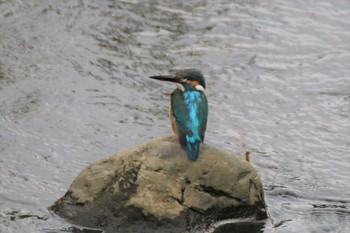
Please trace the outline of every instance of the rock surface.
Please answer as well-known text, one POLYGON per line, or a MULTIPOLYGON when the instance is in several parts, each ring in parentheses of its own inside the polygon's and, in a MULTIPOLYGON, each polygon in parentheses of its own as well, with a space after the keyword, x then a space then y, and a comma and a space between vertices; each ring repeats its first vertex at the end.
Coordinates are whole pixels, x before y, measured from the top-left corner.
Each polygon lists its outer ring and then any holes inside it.
POLYGON ((258 219, 266 218, 266 212, 262 184, 255 169, 238 155, 222 151, 206 145, 202 145, 199 159, 193 162, 188 159, 185 151, 181 147, 176 137, 172 136, 153 140, 148 143, 102 159, 86 167, 73 182, 66 194, 55 203, 50 209, 74 223, 90 227, 102 228, 107 232, 187 232, 193 229, 207 227, 213 222, 227 219, 251 217, 258 219))

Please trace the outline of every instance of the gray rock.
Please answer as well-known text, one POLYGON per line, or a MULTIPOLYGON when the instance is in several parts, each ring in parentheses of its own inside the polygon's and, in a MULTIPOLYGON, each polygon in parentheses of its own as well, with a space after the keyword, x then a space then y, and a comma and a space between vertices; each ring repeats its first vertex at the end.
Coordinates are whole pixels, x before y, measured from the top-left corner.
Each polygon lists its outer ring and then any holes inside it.
POLYGON ((266 213, 262 183, 256 171, 251 164, 244 160, 237 154, 222 151, 207 145, 202 145, 199 159, 194 162, 188 160, 186 152, 180 145, 176 137, 172 136, 153 140, 147 143, 100 160, 86 167, 73 182, 66 194, 55 203, 50 209, 74 223, 90 227, 101 227, 107 232, 187 232, 192 229, 205 228, 214 222, 227 219, 252 217, 256 219, 266 218, 266 213))

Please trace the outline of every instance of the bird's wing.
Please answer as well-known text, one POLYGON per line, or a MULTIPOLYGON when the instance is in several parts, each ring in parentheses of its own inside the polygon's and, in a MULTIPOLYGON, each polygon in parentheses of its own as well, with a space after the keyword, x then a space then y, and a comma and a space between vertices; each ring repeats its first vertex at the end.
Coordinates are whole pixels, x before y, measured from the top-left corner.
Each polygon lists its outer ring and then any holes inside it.
POLYGON ((186 123, 188 118, 189 112, 184 102, 183 95, 182 91, 178 89, 175 89, 171 96, 171 101, 172 113, 175 119, 175 124, 177 131, 179 139, 182 145, 185 146, 186 138, 186 134, 190 134, 191 133, 186 126, 186 123))
POLYGON ((206 129, 208 113, 208 106, 207 99, 204 93, 200 92, 201 94, 202 103, 198 105, 198 115, 200 124, 199 133, 199 134, 203 143, 204 139, 206 129))
POLYGON ((200 91, 200 101, 191 102, 196 105, 197 109, 196 114, 191 118, 195 117, 198 122, 198 127, 192 127, 190 122, 191 117, 190 116, 190 111, 185 103, 185 101, 182 90, 177 89, 172 93, 171 100, 173 116, 174 116, 176 120, 176 125, 178 133, 179 138, 182 144, 185 145, 186 139, 186 135, 191 137, 194 133, 199 135, 201 141, 203 141, 206 128, 207 117, 208 113, 208 109, 207 100, 204 94, 200 91), (196 128, 198 132, 193 132, 194 128, 196 128))

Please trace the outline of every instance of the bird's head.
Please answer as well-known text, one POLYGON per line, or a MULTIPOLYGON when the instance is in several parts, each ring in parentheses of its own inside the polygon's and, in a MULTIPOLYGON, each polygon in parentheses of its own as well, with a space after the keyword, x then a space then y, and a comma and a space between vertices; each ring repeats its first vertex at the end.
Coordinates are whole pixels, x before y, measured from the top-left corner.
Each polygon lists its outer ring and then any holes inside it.
POLYGON ((176 83, 183 84, 185 83, 190 84, 196 88, 197 89, 203 91, 206 87, 206 85, 205 80, 203 75, 200 70, 194 69, 185 69, 175 73, 175 75, 169 75, 151 76, 150 78, 158 80, 175 82, 176 83))

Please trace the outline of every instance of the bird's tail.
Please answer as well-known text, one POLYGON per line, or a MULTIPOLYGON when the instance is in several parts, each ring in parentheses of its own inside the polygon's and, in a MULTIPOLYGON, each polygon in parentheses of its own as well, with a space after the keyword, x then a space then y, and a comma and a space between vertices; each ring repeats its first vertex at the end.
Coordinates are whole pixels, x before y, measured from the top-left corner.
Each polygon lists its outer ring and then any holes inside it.
POLYGON ((190 160, 194 161, 198 159, 200 144, 200 140, 197 140, 193 142, 194 143, 188 142, 186 144, 186 149, 190 160))

